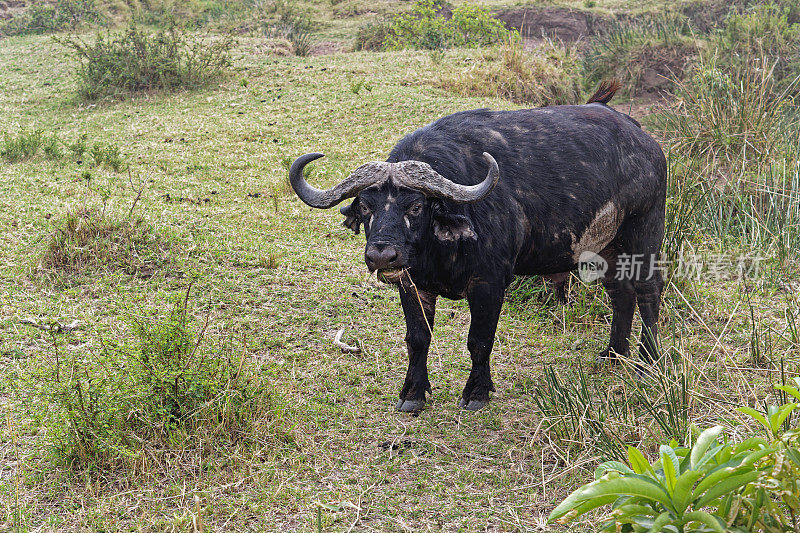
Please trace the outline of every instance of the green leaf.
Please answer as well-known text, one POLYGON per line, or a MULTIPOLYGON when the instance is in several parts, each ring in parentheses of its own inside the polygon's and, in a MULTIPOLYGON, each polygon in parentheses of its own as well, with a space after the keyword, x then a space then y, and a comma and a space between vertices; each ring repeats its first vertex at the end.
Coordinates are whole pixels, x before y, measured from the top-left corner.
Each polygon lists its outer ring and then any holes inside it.
POLYGON ((794 397, 799 400, 800 400, 800 392, 799 390, 793 387, 784 385, 776 385, 775 388, 784 392, 794 397))
POLYGON ((745 450, 754 450, 769 446, 768 445, 767 441, 759 437, 752 437, 738 444, 734 450, 734 453, 737 454, 745 450))
POLYGON ((683 518, 683 523, 684 525, 694 521, 702 523, 719 533, 725 533, 725 528, 727 524, 721 519, 712 515, 707 512, 698 510, 686 514, 683 518))
POLYGON ((675 453, 671 447, 662 444, 659 449, 663 469, 669 494, 673 495, 676 483, 676 479, 678 474, 678 466, 679 462, 675 453))
POLYGON ((679 516, 684 513, 692 499, 692 488, 694 484, 704 473, 700 471, 686 471, 678 477, 672 497, 676 511, 679 516))
POLYGON ((765 456, 775 451, 775 447, 770 447, 764 449, 752 452, 745 457, 741 462, 741 466, 750 466, 765 456))
POLYGON ((658 533, 662 531, 664 527, 672 521, 672 515, 668 512, 665 511, 658 516, 654 521, 649 531, 651 533, 658 533))
POLYGON ((643 474, 646 472, 654 473, 653 469, 649 462, 639 450, 630 446, 628 448, 628 456, 632 469, 638 474, 643 474))
POLYGON ((765 416, 761 413, 752 408, 744 406, 736 408, 737 411, 741 412, 750 416, 759 422, 765 429, 770 430, 770 425, 765 416))
POLYGON ((632 469, 623 463, 618 461, 610 461, 600 464, 595 471, 595 479, 599 479, 606 473, 609 471, 614 471, 618 472, 622 474, 631 474, 635 472, 632 469))
POLYGON ((783 405, 780 409, 770 420, 772 427, 773 434, 776 435, 778 434, 780 427, 788 416, 798 405, 794 403, 793 403, 783 405))
POLYGON ((693 469, 697 468, 696 466, 704 456, 709 447, 713 444, 724 429, 720 424, 711 428, 707 429, 701 433, 692 449, 690 456, 691 460, 690 464, 693 469))
POLYGON ((790 448, 786 449, 786 454, 799 468, 800 466, 800 451, 799 451, 795 449, 790 448))
POLYGON ((581 514, 607 503, 610 496, 631 496, 648 501, 654 501, 663 504, 667 509, 674 510, 670 499, 665 490, 651 481, 631 476, 623 476, 612 479, 604 477, 579 488, 571 494, 551 512, 548 518, 548 523, 565 515, 574 509, 580 508, 581 514))
POLYGON ((697 485, 694 490, 692 497, 692 501, 696 501, 698 499, 710 488, 725 479, 737 475, 740 471, 738 466, 722 466, 707 474, 697 485))
POLYGON ((694 502, 694 507, 702 507, 723 495, 732 492, 742 486, 753 482, 760 476, 760 472, 754 470, 732 476, 718 483, 707 491, 704 495, 694 502))

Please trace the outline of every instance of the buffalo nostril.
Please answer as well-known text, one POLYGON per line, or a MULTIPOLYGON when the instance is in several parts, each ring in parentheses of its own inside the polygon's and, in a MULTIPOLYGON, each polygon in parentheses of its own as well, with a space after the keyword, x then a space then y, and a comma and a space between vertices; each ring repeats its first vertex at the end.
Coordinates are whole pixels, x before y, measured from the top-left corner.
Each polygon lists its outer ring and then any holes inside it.
POLYGON ((398 255, 396 249, 389 247, 383 251, 384 261, 388 264, 390 264, 396 260, 398 255))
POLYGON ((392 264, 397 261, 399 256, 397 249, 395 247, 388 245, 369 245, 365 251, 365 261, 372 270, 389 268, 395 265, 392 264))

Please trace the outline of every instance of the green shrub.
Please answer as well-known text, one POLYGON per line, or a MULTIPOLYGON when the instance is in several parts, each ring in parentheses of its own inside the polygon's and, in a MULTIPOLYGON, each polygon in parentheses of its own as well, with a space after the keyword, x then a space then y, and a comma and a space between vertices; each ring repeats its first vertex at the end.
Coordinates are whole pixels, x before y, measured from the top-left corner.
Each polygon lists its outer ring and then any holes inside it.
MULTIPOLYGON (((595 471, 595 481, 580 487, 551 512, 549 521, 567 522, 596 508, 611 504, 612 508, 601 527, 601 531, 730 531, 744 533, 754 531, 795 531, 800 510, 800 429, 784 430, 785 422, 799 403, 792 401, 779 406, 768 406, 763 413, 748 407, 738 408, 763 426, 767 438, 751 437, 735 445, 727 438, 719 439, 725 429, 721 426, 715 426, 700 433, 691 447, 680 447, 676 441, 660 446, 657 461, 649 462, 640 450, 628 447, 628 464, 614 461, 604 463, 595 471)), ((800 401, 800 378, 795 378, 794 386, 781 385, 776 388, 800 401)))
POLYGON ((97 142, 91 147, 90 151, 95 165, 100 166, 105 166, 116 172, 120 172, 125 166, 124 160, 121 155, 119 146, 109 143, 101 143, 97 142))
POLYGON ((16 135, 5 134, 0 149, 0 156, 8 162, 13 163, 36 156, 45 141, 43 132, 39 129, 30 131, 22 130, 16 135))
POLYGON ((458 46, 471 47, 483 46, 509 39, 511 35, 517 33, 507 30, 502 22, 496 19, 486 10, 482 8, 466 5, 454 9, 449 20, 440 14, 441 6, 436 0, 417 0, 409 12, 397 15, 390 20, 384 47, 390 50, 409 48, 416 48, 436 50, 458 46))
MULTIPOLYGON (((51 366, 29 371, 23 382, 35 405, 31 414, 45 423, 56 462, 76 468, 91 466, 104 469, 123 465, 134 468, 166 454, 180 453, 188 449, 202 449, 205 455, 234 444, 253 442, 256 437, 255 427, 273 410, 283 406, 279 398, 241 352, 230 346, 212 347, 204 339, 205 326, 196 326, 189 313, 189 290, 173 297, 171 308, 164 317, 149 313, 129 314, 126 319, 132 337, 101 338, 98 348, 87 351, 58 353, 57 339, 53 339, 56 354, 51 366)), ((278 435, 282 444, 292 440, 288 429, 278 435)))
POLYGON ((65 158, 65 147, 78 161, 87 153, 91 155, 94 166, 104 166, 115 172, 120 172, 127 167, 118 145, 111 143, 96 142, 90 145, 87 134, 82 134, 72 143, 62 141, 56 133, 46 134, 41 130, 22 130, 15 135, 6 133, 0 146, 0 157, 11 164, 36 157, 41 151, 47 159, 59 161, 65 158))
POLYGON ((84 23, 97 23, 102 22, 106 19, 99 11, 95 0, 58 0, 54 3, 36 2, 30 2, 28 7, 22 14, 11 19, 0 27, 0 33, 8 35, 35 34, 47 33, 59 31, 69 28, 74 28, 84 23))
POLYGON ((75 36, 58 40, 61 44, 73 50, 79 66, 76 76, 79 94, 82 98, 91 100, 106 96, 121 96, 144 91, 158 90, 169 91, 181 89, 194 89, 207 86, 219 80, 227 71, 231 64, 229 52, 234 43, 232 39, 227 37, 209 42, 193 39, 180 27, 173 25, 152 34, 136 25, 131 25, 119 34, 98 33, 93 43, 88 43, 75 36))

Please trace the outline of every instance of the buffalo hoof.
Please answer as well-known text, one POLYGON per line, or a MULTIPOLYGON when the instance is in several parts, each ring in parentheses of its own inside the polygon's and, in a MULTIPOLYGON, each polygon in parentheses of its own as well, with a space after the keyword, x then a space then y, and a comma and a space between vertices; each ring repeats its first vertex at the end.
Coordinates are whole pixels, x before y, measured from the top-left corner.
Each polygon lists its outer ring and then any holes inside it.
POLYGON ((414 400, 408 400, 400 399, 396 405, 396 410, 401 412, 414 413, 421 411, 424 409, 426 403, 425 400, 420 399, 414 400))
POLYGON ((599 353, 594 361, 598 364, 605 365, 605 364, 612 365, 616 365, 620 363, 619 359, 616 353, 611 352, 610 350, 606 349, 599 353))
POLYGON ((488 400, 475 400, 475 399, 467 401, 466 399, 462 398, 459 403, 459 407, 471 411, 477 411, 483 408, 489 403, 488 400))

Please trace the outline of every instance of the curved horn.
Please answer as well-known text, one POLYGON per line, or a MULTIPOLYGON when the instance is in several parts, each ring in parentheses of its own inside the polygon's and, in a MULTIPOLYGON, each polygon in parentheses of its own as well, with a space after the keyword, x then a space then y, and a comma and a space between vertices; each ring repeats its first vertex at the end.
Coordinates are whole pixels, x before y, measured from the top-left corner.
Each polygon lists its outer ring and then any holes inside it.
POLYGON ((488 153, 484 152, 483 155, 487 162, 489 167, 487 175, 481 183, 474 185, 464 185, 455 183, 442 176, 434 170, 426 163, 419 161, 403 161, 396 164, 403 165, 403 171, 398 174, 403 185, 420 190, 430 195, 458 203, 470 203, 478 201, 488 195, 497 183, 499 176, 499 168, 494 158, 488 153))
POLYGON ((309 163, 324 156, 322 153, 310 153, 296 158, 289 171, 290 184, 299 198, 308 205, 315 208, 326 209, 331 207, 345 199, 356 196, 363 189, 385 178, 385 163, 368 163, 360 166, 346 179, 332 188, 325 190, 315 188, 307 183, 303 176, 303 168, 309 163))

